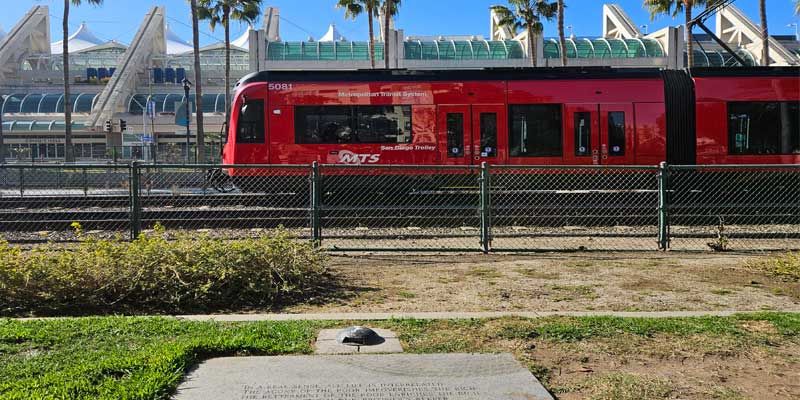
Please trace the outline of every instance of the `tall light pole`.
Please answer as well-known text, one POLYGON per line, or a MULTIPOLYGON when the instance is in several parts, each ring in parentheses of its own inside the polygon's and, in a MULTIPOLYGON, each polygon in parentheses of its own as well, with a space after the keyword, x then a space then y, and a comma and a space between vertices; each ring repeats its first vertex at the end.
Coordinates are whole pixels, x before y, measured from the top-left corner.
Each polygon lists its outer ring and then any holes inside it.
POLYGON ((786 26, 790 28, 794 27, 795 31, 795 36, 796 40, 800 41, 800 32, 798 29, 798 23, 791 23, 786 26))
POLYGON ((189 99, 189 94, 192 83, 185 77, 182 82, 185 94, 186 108, 186 130, 187 128, 186 136, 186 163, 189 164, 190 162, 190 131, 191 111, 189 99))
POLYGON ((3 126, 3 112, 5 100, 5 96, 0 96, 0 164, 5 164, 5 154, 3 126))

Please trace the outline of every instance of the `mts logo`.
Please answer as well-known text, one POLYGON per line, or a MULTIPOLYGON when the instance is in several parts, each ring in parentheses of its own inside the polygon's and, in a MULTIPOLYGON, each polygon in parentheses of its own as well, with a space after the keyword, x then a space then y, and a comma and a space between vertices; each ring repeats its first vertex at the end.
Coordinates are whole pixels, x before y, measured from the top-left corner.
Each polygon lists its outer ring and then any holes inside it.
POLYGON ((339 162, 346 164, 374 164, 380 162, 380 154, 358 154, 348 151, 339 151, 339 162))

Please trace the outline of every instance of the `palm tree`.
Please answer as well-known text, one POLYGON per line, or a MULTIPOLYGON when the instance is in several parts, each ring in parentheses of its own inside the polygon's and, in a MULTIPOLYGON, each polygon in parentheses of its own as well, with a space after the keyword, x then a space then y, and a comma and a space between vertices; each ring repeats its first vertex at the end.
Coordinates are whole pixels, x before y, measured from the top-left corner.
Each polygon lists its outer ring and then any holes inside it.
POLYGON ((509 5, 514 7, 514 9, 504 6, 494 6, 490 7, 496 14, 499 18, 499 25, 511 29, 515 34, 518 30, 523 29, 527 31, 528 39, 528 50, 532 66, 537 67, 537 60, 536 37, 543 32, 543 20, 552 20, 557 13, 558 3, 544 0, 508 0, 509 5))
POLYGON ((230 119, 230 91, 231 87, 230 80, 230 21, 235 20, 253 25, 260 15, 262 0, 198 0, 198 6, 197 11, 199 19, 208 20, 212 31, 220 24, 224 27, 225 43, 225 120, 227 124, 230 119))
MULTIPOLYGON (((70 86, 69 55, 69 20, 70 4, 77 6, 82 4, 83 0, 64 0, 64 7, 62 25, 63 38, 62 42, 63 58, 64 94, 65 135, 65 161, 70 162, 74 161, 74 151, 72 143, 72 106, 70 96, 70 86)), ((98 5, 102 4, 104 0, 85 0, 88 4, 98 5)))
POLYGON ((205 154, 203 122, 202 83, 199 48, 199 21, 197 0, 190 0, 192 19, 194 64, 195 86, 197 133, 196 139, 197 143, 197 162, 201 164, 205 162, 205 154))
POLYGON ((769 51, 769 37, 767 21, 766 0, 759 0, 760 11, 760 15, 762 32, 761 31, 762 47, 762 66, 770 66, 769 51))
POLYGON ((388 69, 390 68, 390 56, 389 58, 390 50, 390 44, 389 38, 390 24, 391 18, 398 14, 401 0, 384 0, 383 8, 385 17, 384 24, 384 48, 385 68, 388 69))
POLYGON ((557 14, 559 40, 561 51, 562 66, 567 66, 566 41, 564 27, 565 5, 563 0, 558 0, 558 10, 557 14))
POLYGON ((339 0, 337 4, 337 8, 345 8, 345 18, 355 19, 364 12, 367 14, 369 27, 369 47, 371 66, 374 70, 375 66, 375 50, 374 27, 374 17, 379 15, 380 0, 339 0))
POLYGON ((666 14, 676 18, 678 14, 683 13, 685 18, 685 24, 686 30, 685 37, 687 48, 688 68, 694 66, 694 56, 693 49, 694 49, 692 28, 691 26, 693 8, 708 5, 712 5, 720 0, 644 0, 644 5, 650 12, 652 20, 659 15, 666 14))
POLYGON ((800 15, 800 0, 795 0, 795 13, 796 15, 800 15))

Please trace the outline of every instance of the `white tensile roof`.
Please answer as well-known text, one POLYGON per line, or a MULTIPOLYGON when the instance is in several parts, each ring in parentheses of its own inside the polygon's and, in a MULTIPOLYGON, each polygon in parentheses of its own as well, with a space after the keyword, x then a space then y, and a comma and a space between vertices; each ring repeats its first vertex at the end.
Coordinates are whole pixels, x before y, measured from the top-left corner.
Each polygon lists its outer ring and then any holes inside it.
MULTIPOLYGON (((70 53, 78 52, 106 43, 94 35, 87 27, 86 23, 82 23, 77 31, 68 38, 69 49, 70 53)), ((63 41, 59 41, 51 44, 51 53, 57 55, 63 53, 63 41)))
POLYGON ((232 41, 230 45, 235 46, 245 50, 249 50, 249 36, 251 31, 253 31, 253 27, 248 27, 248 29, 238 38, 232 41))
POLYGON ((189 53, 193 51, 193 47, 190 42, 185 41, 182 39, 175 33, 171 30, 169 24, 167 24, 165 32, 166 46, 166 51, 168 55, 175 55, 189 53))
MULTIPOLYGON (((253 30, 250 26, 240 37, 236 39, 231 41, 231 50, 238 51, 249 52, 249 33, 253 30)), ((201 54, 203 52, 217 50, 225 50, 225 42, 218 42, 206 46, 200 49, 201 54)))
POLYGON ((336 28, 335 24, 330 24, 327 33, 323 37, 319 39, 319 42, 326 42, 345 41, 346 39, 336 28))

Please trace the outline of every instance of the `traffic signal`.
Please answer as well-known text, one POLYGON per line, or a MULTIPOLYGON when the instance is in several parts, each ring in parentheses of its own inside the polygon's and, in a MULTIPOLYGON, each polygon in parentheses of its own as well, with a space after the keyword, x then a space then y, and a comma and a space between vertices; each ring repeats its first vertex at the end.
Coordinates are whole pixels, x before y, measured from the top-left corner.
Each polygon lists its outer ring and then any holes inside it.
POLYGON ((107 120, 105 123, 105 131, 110 132, 112 132, 112 122, 111 120, 107 120))
POLYGON ((124 120, 120 119, 119 123, 120 125, 120 132, 125 132, 127 129, 127 122, 124 120))

